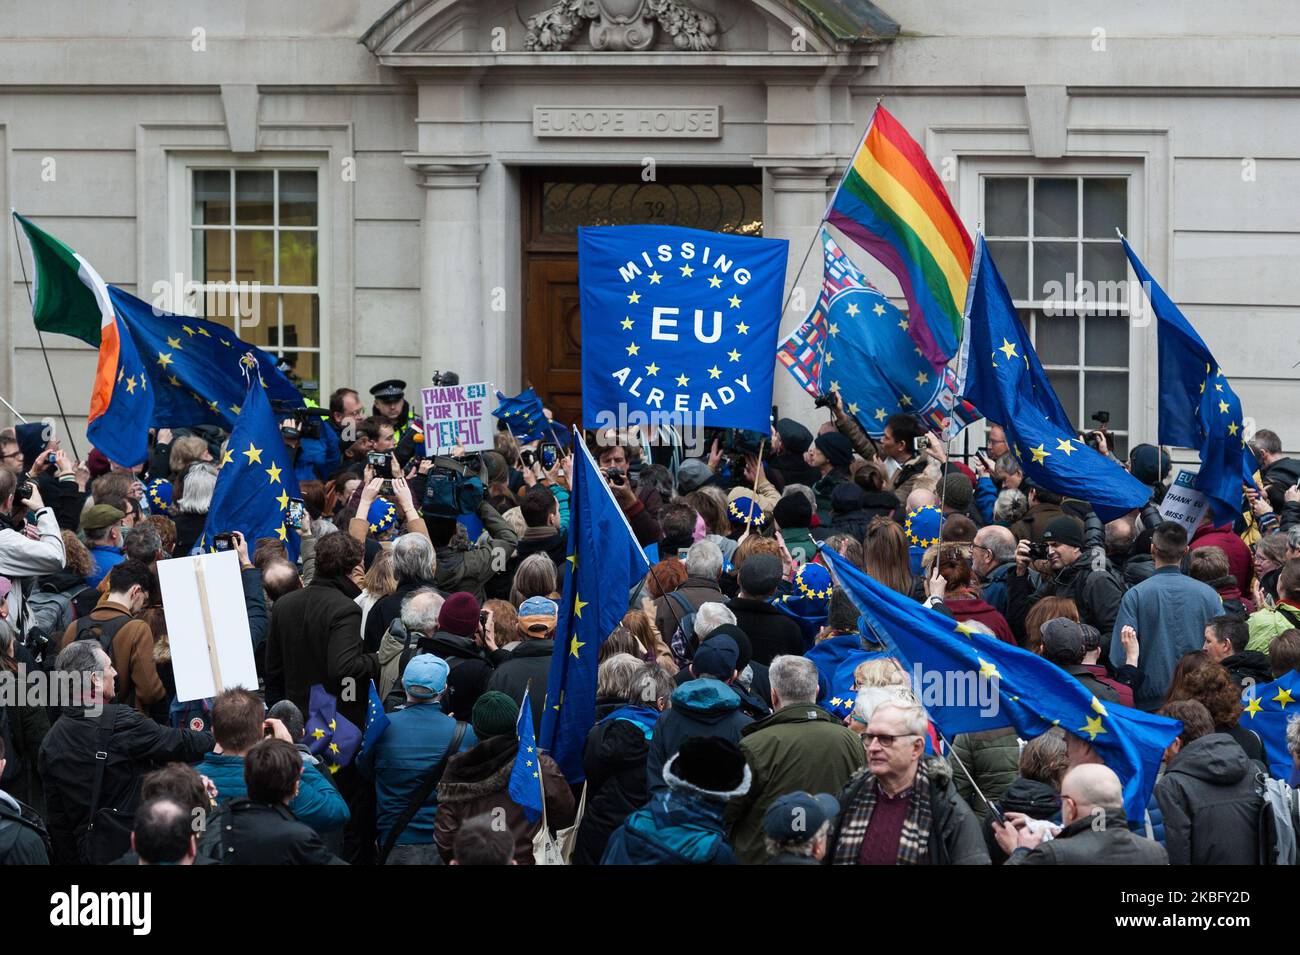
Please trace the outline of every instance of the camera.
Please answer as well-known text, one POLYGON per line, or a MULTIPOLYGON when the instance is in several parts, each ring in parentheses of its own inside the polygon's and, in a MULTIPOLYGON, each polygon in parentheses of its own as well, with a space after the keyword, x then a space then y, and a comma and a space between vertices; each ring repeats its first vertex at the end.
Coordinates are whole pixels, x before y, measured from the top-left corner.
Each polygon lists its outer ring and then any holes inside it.
POLYGON ((617 468, 607 468, 602 472, 609 481, 616 487, 621 487, 625 484, 627 479, 621 469, 617 468))
POLYGON ((1092 449, 1100 453, 1104 443, 1108 444, 1105 440, 1102 432, 1094 430, 1084 433, 1083 438, 1084 442, 1092 449))
POLYGON ((835 398, 833 393, 816 396, 814 399, 814 407, 821 408, 833 407, 835 402, 835 398))
POLYGON ((1103 410, 1102 411, 1098 411, 1091 415, 1091 420, 1097 422, 1100 426, 1104 427, 1109 423, 1110 417, 1110 412, 1103 410))
POLYGON ((273 411, 280 420, 292 417, 295 423, 293 427, 281 427, 281 436, 287 439, 301 439, 313 440, 321 438, 321 420, 329 415, 329 411, 325 409, 295 406, 288 402, 276 399, 272 404, 273 411))
POLYGON ((13 505, 16 507, 27 502, 30 498, 33 491, 33 485, 30 481, 25 481, 15 489, 13 497, 13 505))
POLYGON ((233 533, 228 532, 215 535, 213 539, 213 545, 214 551, 219 552, 229 551, 234 549, 234 538, 233 533))
POLYGON ((374 472, 375 476, 385 478, 391 478, 391 459, 389 453, 372 451, 367 453, 367 464, 374 472))
POLYGON ((1031 542, 1028 548, 1028 556, 1030 560, 1048 560, 1050 555, 1047 544, 1031 542))

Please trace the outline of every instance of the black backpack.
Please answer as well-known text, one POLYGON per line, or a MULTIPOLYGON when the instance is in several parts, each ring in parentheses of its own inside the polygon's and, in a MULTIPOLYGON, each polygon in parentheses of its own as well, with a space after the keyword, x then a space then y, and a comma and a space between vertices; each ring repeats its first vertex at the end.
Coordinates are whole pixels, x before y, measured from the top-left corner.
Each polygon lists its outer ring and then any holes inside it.
POLYGON ((78 621, 75 633, 74 640, 97 640, 105 653, 112 657, 111 647, 113 639, 117 632, 134 618, 127 614, 123 614, 105 621, 99 621, 89 617, 78 621))

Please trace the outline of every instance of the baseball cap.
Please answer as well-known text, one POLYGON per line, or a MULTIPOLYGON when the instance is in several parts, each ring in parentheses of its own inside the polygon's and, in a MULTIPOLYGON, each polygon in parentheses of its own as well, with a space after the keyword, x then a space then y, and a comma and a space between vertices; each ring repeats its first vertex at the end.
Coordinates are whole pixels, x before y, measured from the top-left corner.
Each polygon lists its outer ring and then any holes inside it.
POLYGON ((725 681, 730 680, 736 670, 740 654, 739 647, 733 638, 725 634, 719 634, 710 637, 699 646, 692 661, 691 668, 692 672, 697 678, 712 677, 725 681))
POLYGON ((556 602, 546 597, 534 596, 523 601, 518 608, 519 629, 532 635, 537 636, 553 631, 557 625, 558 609, 556 602))
POLYGON ((824 824, 839 815, 840 807, 838 800, 829 794, 811 794, 804 791, 796 791, 779 797, 771 803, 763 817, 764 834, 775 840, 786 841, 806 841, 814 837, 824 824))
POLYGON ((445 690, 449 673, 449 667, 445 660, 433 654, 423 653, 410 658, 402 678, 404 687, 409 696, 418 699, 430 699, 445 690))
POLYGON ((1040 629, 1043 646, 1043 657, 1055 663, 1065 665, 1073 665, 1082 661, 1085 651, 1085 637, 1082 625, 1064 616, 1047 620, 1040 629))

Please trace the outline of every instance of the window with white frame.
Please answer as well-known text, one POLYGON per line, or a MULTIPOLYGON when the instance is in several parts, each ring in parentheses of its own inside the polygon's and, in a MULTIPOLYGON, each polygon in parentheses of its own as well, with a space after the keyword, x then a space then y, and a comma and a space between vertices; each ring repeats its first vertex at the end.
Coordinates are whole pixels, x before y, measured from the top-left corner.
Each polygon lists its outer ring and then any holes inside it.
POLYGON ((231 327, 241 338, 291 362, 304 393, 319 398, 321 367, 320 203, 316 168, 191 168, 191 277, 203 288, 195 309, 201 316, 231 327))
POLYGON ((1107 413, 1117 455, 1127 455, 1129 424, 1129 334, 1126 261, 1116 228, 1128 232, 1128 177, 1091 175, 989 175, 981 176, 982 219, 987 245, 1008 287, 1047 374, 1063 406, 1080 431, 1096 429, 1095 414, 1107 413))

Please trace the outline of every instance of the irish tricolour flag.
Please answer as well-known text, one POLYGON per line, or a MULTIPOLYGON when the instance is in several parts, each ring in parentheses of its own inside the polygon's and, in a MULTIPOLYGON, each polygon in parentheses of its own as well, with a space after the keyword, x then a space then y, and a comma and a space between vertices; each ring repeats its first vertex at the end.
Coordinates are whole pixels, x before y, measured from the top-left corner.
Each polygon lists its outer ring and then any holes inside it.
POLYGON ((139 463, 148 453, 145 433, 124 434, 117 425, 143 419, 147 430, 149 397, 147 378, 134 346, 120 324, 111 303, 107 285, 91 264, 73 249, 15 212, 14 216, 26 236, 34 269, 32 293, 34 323, 38 330, 69 335, 98 348, 99 355, 88 416, 88 438, 111 459, 125 465, 139 463), (126 417, 111 423, 102 420, 112 406, 116 391, 133 406, 126 417))

